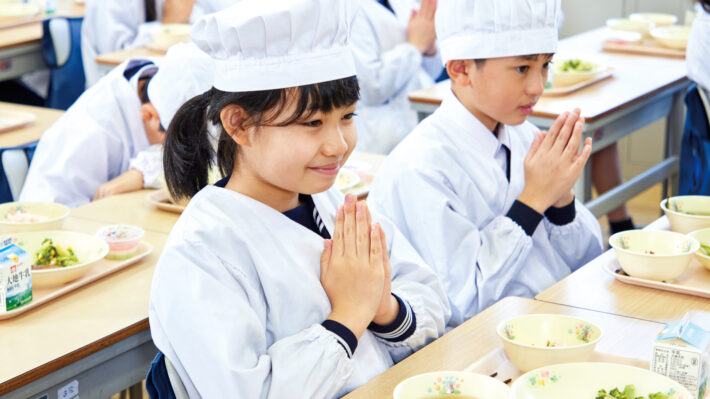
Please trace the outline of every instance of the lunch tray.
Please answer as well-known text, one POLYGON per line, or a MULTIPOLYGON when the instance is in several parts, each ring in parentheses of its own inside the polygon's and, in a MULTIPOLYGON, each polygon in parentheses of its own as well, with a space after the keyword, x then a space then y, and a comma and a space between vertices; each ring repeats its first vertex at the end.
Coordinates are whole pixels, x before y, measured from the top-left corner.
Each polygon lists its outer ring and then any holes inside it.
POLYGON ((0 320, 8 319, 29 311, 75 290, 123 269, 136 263, 148 256, 153 250, 153 246, 147 242, 139 242, 138 252, 134 257, 124 260, 114 260, 104 259, 97 261, 85 275, 77 279, 65 284, 52 287, 33 288, 33 298, 31 302, 25 305, 7 312, 0 313, 0 320))
POLYGON ((607 71, 591 79, 586 80, 573 85, 568 86, 556 87, 548 88, 543 91, 543 96, 554 96, 565 95, 591 85, 609 78, 613 76, 613 69, 609 68, 607 71))
POLYGON ((603 266, 604 270, 623 283, 662 290, 707 298, 710 298, 710 271, 706 270, 696 259, 691 260, 690 264, 684 273, 673 281, 666 282, 650 280, 629 276, 622 270, 616 258, 603 266))
MULTIPOLYGON (((465 371, 491 376, 504 382, 509 385, 524 373, 515 367, 509 360, 505 354, 503 347, 499 346, 466 368, 465 371)), ((602 362, 623 364, 641 368, 648 370, 651 367, 648 361, 641 360, 619 356, 594 351, 588 361, 593 362, 602 362)))
POLYGON ((652 39, 646 39, 639 43, 633 43, 615 40, 608 40, 604 41, 602 47, 604 51, 637 54, 655 56, 659 56, 675 58, 685 58, 685 50, 674 49, 661 46, 658 42, 652 39))
POLYGON ((159 190, 147 196, 147 201, 158 209, 170 212, 177 213, 183 213, 185 206, 176 204, 171 201, 168 192, 164 190, 159 190))

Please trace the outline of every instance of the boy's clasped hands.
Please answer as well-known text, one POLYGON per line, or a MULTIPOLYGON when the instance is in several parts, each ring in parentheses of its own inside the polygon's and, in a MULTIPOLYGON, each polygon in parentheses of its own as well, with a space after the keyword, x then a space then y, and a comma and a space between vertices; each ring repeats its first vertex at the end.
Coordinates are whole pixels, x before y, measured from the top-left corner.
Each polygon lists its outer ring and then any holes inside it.
POLYGON ((574 199, 573 187, 580 175, 591 153, 592 138, 587 138, 580 150, 584 120, 580 115, 580 109, 564 113, 558 117, 548 131, 538 131, 524 162, 525 174, 525 186, 518 200, 542 215, 550 206, 563 207, 570 204, 574 199))

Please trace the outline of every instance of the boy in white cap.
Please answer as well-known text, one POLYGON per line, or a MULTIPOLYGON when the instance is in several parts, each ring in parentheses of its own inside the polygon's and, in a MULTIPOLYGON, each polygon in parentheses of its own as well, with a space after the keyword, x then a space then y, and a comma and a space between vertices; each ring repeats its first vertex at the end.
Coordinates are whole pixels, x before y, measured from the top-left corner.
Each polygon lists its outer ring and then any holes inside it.
POLYGON ((31 163, 20 197, 20 201, 55 202, 74 207, 87 203, 96 198, 156 185, 162 168, 159 155, 154 154, 160 149, 150 146, 163 144, 165 132, 164 127, 170 123, 171 116, 183 102, 210 87, 212 68, 211 59, 192 45, 185 44, 172 49, 164 59, 131 59, 117 67, 98 84, 85 92, 42 136, 31 163))
POLYGON ((146 381, 151 397, 160 397, 176 385, 164 383, 174 368, 189 397, 267 398, 330 398, 343 395, 391 367, 396 362, 442 334, 449 309, 441 283, 389 220, 369 211, 365 203, 342 195, 333 185, 338 172, 355 147, 357 133, 353 119, 358 93, 354 62, 348 44, 354 2, 350 0, 244 0, 221 12, 207 16, 196 23, 191 34, 196 44, 215 59, 214 88, 182 105, 168 130, 164 150, 166 181, 173 198, 193 197, 168 237, 154 274, 149 311, 152 339, 161 352, 146 381), (211 122, 220 129, 216 160, 226 178, 214 185, 207 185, 208 170, 215 157, 208 126, 211 122))
POLYGON ((449 326, 456 326, 505 296, 531 297, 570 273, 602 252, 600 227, 590 212, 574 199, 572 188, 591 152, 591 141, 587 139, 580 150, 583 121, 577 110, 563 114, 547 132, 541 132, 525 120, 543 91, 551 58, 556 49, 559 0, 446 0, 438 3, 436 26, 441 53, 452 81, 452 89, 436 112, 422 122, 391 154, 379 170, 368 200, 372 207, 390 217, 442 280, 453 308, 449 326))

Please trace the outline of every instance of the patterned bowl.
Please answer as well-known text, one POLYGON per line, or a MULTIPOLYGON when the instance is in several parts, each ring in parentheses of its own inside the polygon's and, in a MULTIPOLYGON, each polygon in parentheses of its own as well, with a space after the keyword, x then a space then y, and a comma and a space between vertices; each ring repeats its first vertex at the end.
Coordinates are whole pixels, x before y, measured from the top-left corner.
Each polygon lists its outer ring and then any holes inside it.
POLYGON ((547 365, 562 363, 584 361, 590 357, 597 343, 602 338, 602 330, 594 324, 582 319, 570 316, 554 314, 529 314, 515 317, 505 320, 498 325, 496 331, 503 344, 506 355, 517 368, 524 372, 547 365))
POLYGON ((609 245, 614 248, 619 263, 624 272, 633 277, 659 281, 672 281, 684 272, 700 246, 697 240, 684 234, 668 231, 644 230, 630 230, 614 234, 609 239, 609 245))
POLYGON ((669 220, 672 231, 686 234, 693 231, 705 228, 710 228, 710 196, 677 196, 661 201, 660 206, 669 220))
POLYGON ((26 202, 13 202, 0 205, 0 234, 6 234, 30 231, 57 230, 62 228, 64 220, 70 213, 69 208, 64 205, 56 203, 26 202))
POLYGON ((460 371, 440 371, 417 375, 400 382, 396 387, 393 394, 394 399, 416 399, 470 397, 474 397, 478 399, 510 399, 510 390, 508 386, 499 380, 484 375, 460 371))
MULTIPOLYGON (((710 247, 710 228, 693 231, 687 235, 695 239, 703 246, 710 247)), ((710 270, 710 255, 706 254, 702 247, 695 253, 695 257, 706 269, 710 270)))
POLYGON ((667 377, 647 370, 635 367, 613 363, 593 362, 561 364, 535 369, 519 377, 513 384, 511 389, 514 399, 559 399, 582 398, 596 398, 599 390, 603 389, 608 392, 616 387, 622 392, 627 385, 635 385, 635 397, 646 397, 650 394, 660 392, 668 395, 668 399, 691 399, 691 395, 685 387, 667 377))

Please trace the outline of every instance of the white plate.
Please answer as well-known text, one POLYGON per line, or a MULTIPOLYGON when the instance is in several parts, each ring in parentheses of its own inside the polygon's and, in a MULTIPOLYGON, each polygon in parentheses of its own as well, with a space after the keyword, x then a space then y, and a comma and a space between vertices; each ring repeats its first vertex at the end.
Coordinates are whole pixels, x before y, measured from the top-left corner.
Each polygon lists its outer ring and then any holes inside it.
POLYGON ((341 168, 336 178, 335 183, 335 187, 339 190, 345 190, 353 187, 357 185, 360 181, 360 176, 355 172, 351 170, 345 168, 341 168))
POLYGON ((669 399, 691 399, 691 395, 686 388, 665 376, 640 368, 612 363, 581 362, 554 365, 533 370, 523 375, 514 382, 511 389, 513 397, 517 399, 548 399, 595 398, 597 393, 602 388, 608 392, 615 387, 623 391, 625 386, 632 384, 636 387, 636 396, 646 396, 652 393, 661 392, 665 394, 671 394, 669 399))

